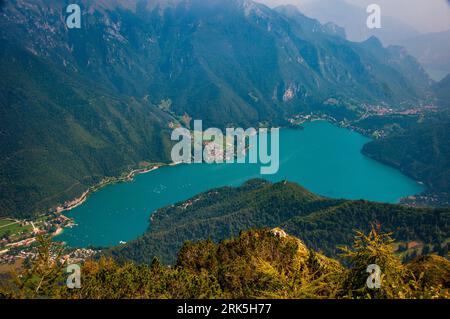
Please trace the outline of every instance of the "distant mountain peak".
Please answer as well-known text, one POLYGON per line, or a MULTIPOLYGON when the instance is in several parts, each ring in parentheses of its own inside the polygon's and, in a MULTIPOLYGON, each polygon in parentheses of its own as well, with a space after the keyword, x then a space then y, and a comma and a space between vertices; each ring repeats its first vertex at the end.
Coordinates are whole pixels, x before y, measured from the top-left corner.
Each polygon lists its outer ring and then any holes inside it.
POLYGON ((364 41, 364 43, 369 45, 373 47, 378 47, 383 48, 383 44, 381 42, 377 37, 372 35, 368 39, 364 41))

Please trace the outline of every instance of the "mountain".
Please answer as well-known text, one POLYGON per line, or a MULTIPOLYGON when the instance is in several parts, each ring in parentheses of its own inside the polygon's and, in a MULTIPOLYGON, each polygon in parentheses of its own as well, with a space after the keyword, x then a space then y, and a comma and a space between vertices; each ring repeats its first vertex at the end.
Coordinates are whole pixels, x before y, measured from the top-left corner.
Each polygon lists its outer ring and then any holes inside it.
POLYGON ((403 39, 399 44, 405 47, 410 54, 417 58, 419 62, 423 65, 432 78, 438 81, 443 79, 446 75, 450 74, 450 30, 433 33, 429 33, 403 39))
MULTIPOLYGON (((344 0, 325 0, 303 1, 290 1, 297 6, 304 14, 312 18, 318 19, 321 23, 326 24, 330 23, 341 27, 346 31, 339 34, 350 40, 359 42, 364 41, 373 36, 379 38, 384 45, 399 45, 405 47, 409 53, 417 59, 424 67, 433 79, 438 81, 450 73, 450 30, 441 32, 421 34, 412 27, 382 13, 382 28, 378 29, 369 29, 366 25, 366 20, 368 15, 363 6, 357 6, 349 3, 344 0)), ((259 0, 264 3, 272 4, 271 0, 259 0)), ((366 1, 367 6, 373 2, 366 1)))
POLYGON ((340 245, 350 245, 354 229, 369 230, 371 223, 379 223, 383 232, 395 231, 397 241, 416 241, 434 245, 436 251, 441 251, 449 232, 450 209, 423 209, 360 201, 334 200, 320 197, 313 194, 296 184, 287 182, 273 184, 262 180, 252 180, 237 188, 227 187, 211 190, 183 202, 159 210, 152 214, 150 225, 146 233, 138 239, 110 250, 107 254, 119 260, 130 260, 140 263, 149 263, 155 256, 165 263, 174 263, 176 254, 185 241, 194 241, 210 239, 216 242, 237 235, 241 231, 253 228, 272 227, 280 227, 304 241, 308 246, 321 251, 331 257, 336 257, 338 251, 336 247, 340 245))
POLYGON ((395 167, 416 180, 424 181, 428 188, 426 193, 418 198, 413 198, 414 201, 437 205, 450 205, 450 141, 448 137, 450 136, 450 121, 447 115, 442 115, 442 118, 425 121, 409 127, 405 130, 382 139, 373 141, 363 146, 362 152, 366 155, 391 166, 395 167))
POLYGON ((435 94, 438 99, 440 104, 445 106, 450 107, 450 74, 448 74, 445 78, 438 82, 433 85, 433 90, 435 94))
POLYGON ((82 0, 82 29, 67 29, 65 22, 65 2, 54 0, 12 0, 3 3, 0 22, 0 66, 2 73, 0 99, 1 112, 0 147, 3 157, 0 163, 1 215, 29 217, 77 196, 90 186, 109 176, 117 176, 143 162, 168 162, 169 126, 177 125, 185 118, 203 119, 205 126, 221 127, 232 124, 245 127, 264 124, 284 125, 288 117, 301 112, 321 111, 339 118, 356 116, 363 104, 415 105, 427 97, 430 89, 429 79, 416 61, 398 48, 384 48, 377 39, 372 38, 362 43, 352 43, 342 38, 342 31, 306 17, 293 7, 280 7, 275 10, 248 0, 112 1, 82 0))
POLYGON ((382 28, 378 29, 371 29, 367 28, 366 21, 369 15, 363 7, 358 6, 348 3, 344 0, 316 0, 312 1, 294 1, 298 8, 306 15, 312 18, 318 19, 322 23, 332 22, 344 28, 348 39, 357 42, 364 41, 372 36, 376 36, 386 45, 398 45, 402 40, 416 36, 419 34, 414 28, 384 14, 382 16, 382 28))
POLYGON ((329 34, 329 29, 302 15, 293 7, 283 7, 275 11, 248 0, 172 1, 148 1, 106 2, 84 1, 85 17, 81 30, 67 30, 64 24, 51 22, 61 20, 62 5, 59 1, 41 0, 28 5, 26 0, 7 6, 4 10, 8 17, 2 25, 2 37, 14 41, 20 38, 21 46, 71 71, 80 73, 123 94, 147 98, 156 105, 170 98, 173 112, 179 115, 186 113, 216 126, 232 123, 248 124, 273 118, 281 120, 287 112, 309 107, 340 96, 358 101, 396 103, 421 97, 420 90, 427 86, 427 80, 417 64, 414 71, 422 78, 420 83, 411 83, 400 69, 406 56, 386 51, 375 58, 364 45, 353 44, 329 34), (23 21, 20 28, 15 21, 23 21), (31 27, 36 22, 39 27, 31 27))
POLYGON ((169 135, 167 124, 171 118, 156 107, 144 101, 118 95, 102 89, 96 84, 83 78, 72 77, 44 62, 29 52, 15 46, 2 43, 0 54, 0 71, 2 75, 0 79, 1 149, 2 155, 0 177, 0 216, 9 215, 20 217, 30 217, 32 213, 45 212, 48 208, 80 195, 90 186, 98 183, 106 176, 118 176, 143 161, 159 162, 168 160, 166 143, 169 135))

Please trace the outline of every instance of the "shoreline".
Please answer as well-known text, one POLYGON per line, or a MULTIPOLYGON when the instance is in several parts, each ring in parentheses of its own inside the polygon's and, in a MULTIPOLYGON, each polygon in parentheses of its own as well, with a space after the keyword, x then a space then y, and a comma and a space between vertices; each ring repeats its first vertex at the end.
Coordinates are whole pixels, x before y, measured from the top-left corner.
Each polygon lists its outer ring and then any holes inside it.
MULTIPOLYGON (((170 167, 182 164, 182 162, 172 162, 170 163, 157 163, 148 168, 141 168, 130 171, 127 175, 118 177, 107 177, 99 183, 90 187, 80 196, 68 202, 67 206, 60 206, 56 207, 56 213, 62 214, 63 212, 72 210, 81 205, 88 199, 88 197, 97 191, 108 185, 123 182, 128 182, 133 180, 137 175, 149 173, 165 166, 170 167)), ((320 121, 324 121, 341 128, 348 129, 371 139, 374 140, 373 136, 364 132, 359 132, 352 127, 343 125, 334 119, 326 118, 309 118, 297 125, 302 128, 304 124, 320 121)), ((421 181, 417 180, 413 177, 407 174, 400 169, 377 160, 365 154, 362 154, 378 162, 398 170, 404 175, 412 179, 420 185, 425 186, 425 190, 418 194, 414 194, 417 196, 420 195, 428 189, 427 185, 421 181)), ((398 205, 402 203, 400 202, 408 197, 403 197, 399 199, 398 205)), ((289 129, 291 127, 284 127, 289 129)))
POLYGON ((72 210, 81 205, 86 201, 88 197, 97 191, 108 185, 123 182, 128 182, 133 180, 137 175, 141 174, 145 174, 156 170, 164 166, 173 166, 178 164, 162 164, 154 165, 152 168, 138 169, 133 170, 124 177, 114 177, 110 178, 106 181, 100 182, 100 183, 90 187, 89 189, 84 192, 81 196, 69 201, 67 206, 58 206, 56 209, 56 213, 61 213, 72 210))
MULTIPOLYGON (((158 169, 165 166, 176 166, 182 163, 157 163, 150 168, 146 168, 134 169, 124 176, 116 177, 106 178, 106 180, 99 183, 90 187, 81 196, 74 199, 70 201, 64 206, 57 206, 55 212, 63 216, 63 212, 70 211, 83 204, 87 200, 89 196, 100 190, 108 185, 117 183, 133 181, 137 175, 149 173, 158 169)), ((56 237, 60 235, 64 232, 65 226, 56 228, 58 229, 55 232, 51 234, 51 237, 56 237)))
MULTIPOLYGON (((97 184, 89 187, 82 195, 69 201, 65 202, 69 204, 64 204, 56 207, 55 213, 62 214, 63 212, 72 210, 81 205, 88 199, 88 197, 97 191, 108 185, 123 182, 128 182, 133 180, 137 175, 141 174, 145 174, 156 170, 162 167, 166 166, 170 167, 182 164, 182 162, 173 162, 171 163, 157 163, 150 168, 143 168, 135 169, 131 171, 125 176, 123 176, 125 173, 118 177, 108 177, 104 178, 104 180, 97 184)), ((304 124, 309 122, 320 121, 326 121, 332 124, 338 124, 334 121, 327 119, 314 118, 305 121, 300 124, 300 128, 304 124)))
MULTIPOLYGON (((61 214, 66 211, 71 211, 84 203, 88 198, 91 195, 97 191, 108 185, 123 182, 128 182, 133 180, 137 175, 149 173, 165 166, 169 167, 183 164, 180 162, 173 162, 169 163, 157 163, 148 167, 131 170, 128 174, 124 173, 119 177, 107 177, 99 183, 90 187, 81 196, 70 201, 66 202, 65 206, 58 206, 56 209, 56 213, 61 214)), ((324 121, 341 128, 348 129, 367 137, 373 140, 373 137, 368 134, 364 134, 364 132, 360 132, 351 127, 343 125, 335 120, 327 118, 310 118, 298 124, 297 127, 303 127, 304 124, 320 121, 324 121)), ((407 174, 405 174, 397 168, 402 174, 412 179, 420 185, 425 186, 425 190, 412 196, 421 196, 428 188, 423 182, 416 180, 407 174)), ((61 229, 57 229, 52 235, 53 237, 60 235, 66 227, 61 227, 61 229)), ((400 198, 396 204, 401 205, 407 205, 402 202, 412 195, 400 198)), ((369 158, 372 157, 365 155, 369 158)), ((289 129, 290 127, 285 127, 289 129)), ((393 167, 388 165, 386 166, 393 167)), ((376 161, 381 163, 380 161, 376 161)))
POLYGON ((63 233, 64 229, 64 227, 58 227, 55 232, 50 236, 55 237, 63 233))

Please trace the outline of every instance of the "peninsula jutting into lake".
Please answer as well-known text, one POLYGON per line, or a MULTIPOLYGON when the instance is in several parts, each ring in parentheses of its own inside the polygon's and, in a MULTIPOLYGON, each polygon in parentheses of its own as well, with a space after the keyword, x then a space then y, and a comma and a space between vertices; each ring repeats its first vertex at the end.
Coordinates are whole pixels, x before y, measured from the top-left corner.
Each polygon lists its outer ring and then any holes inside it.
POLYGON ((111 246, 134 239, 143 234, 149 225, 150 217, 155 210, 164 206, 171 205, 212 188, 223 186, 237 186, 250 179, 259 177, 272 181, 288 180, 296 182, 318 194, 332 198, 363 199, 381 202, 396 203, 403 197, 420 193, 426 188, 417 182, 405 176, 396 170, 375 161, 361 154, 362 146, 371 139, 350 130, 338 127, 325 121, 315 121, 304 124, 304 130, 283 129, 280 133, 280 169, 276 175, 261 175, 258 164, 186 164, 169 167, 163 167, 147 174, 138 175, 131 182, 110 185, 93 194, 84 204, 66 213, 67 216, 74 219, 77 226, 67 229, 57 238, 74 247, 101 246, 111 246))

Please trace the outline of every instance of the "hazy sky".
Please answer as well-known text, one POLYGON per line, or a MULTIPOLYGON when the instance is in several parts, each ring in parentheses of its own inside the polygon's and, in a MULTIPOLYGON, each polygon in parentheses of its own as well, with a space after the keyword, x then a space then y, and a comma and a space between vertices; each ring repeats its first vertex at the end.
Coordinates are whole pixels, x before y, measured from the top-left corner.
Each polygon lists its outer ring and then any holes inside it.
MULTIPOLYGON (((366 7, 368 4, 375 3, 380 5, 382 9, 382 13, 393 17, 404 23, 414 27, 417 31, 425 33, 428 32, 436 32, 450 29, 450 0, 345 0, 346 2, 363 7, 366 7)), ((255 0, 269 5, 288 4, 299 4, 314 0, 255 0)))

